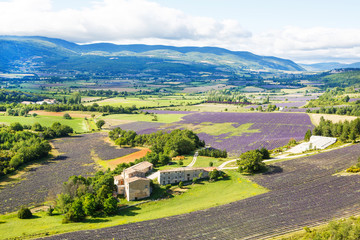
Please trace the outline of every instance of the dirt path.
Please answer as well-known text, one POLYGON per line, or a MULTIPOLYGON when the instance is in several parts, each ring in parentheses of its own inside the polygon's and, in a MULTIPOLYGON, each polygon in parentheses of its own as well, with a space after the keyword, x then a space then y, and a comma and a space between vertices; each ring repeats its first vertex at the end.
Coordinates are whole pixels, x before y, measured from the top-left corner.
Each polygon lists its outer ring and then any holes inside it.
POLYGON ((263 194, 229 204, 187 214, 160 219, 111 227, 102 229, 69 233, 50 237, 49 239, 161 239, 222 239, 263 239, 307 226, 323 223, 334 218, 345 217, 359 212, 360 206, 360 175, 346 176, 339 176, 334 174, 357 162, 357 158, 360 154, 360 144, 299 159, 276 163, 271 167, 271 173, 250 177, 250 179, 272 190, 263 194))

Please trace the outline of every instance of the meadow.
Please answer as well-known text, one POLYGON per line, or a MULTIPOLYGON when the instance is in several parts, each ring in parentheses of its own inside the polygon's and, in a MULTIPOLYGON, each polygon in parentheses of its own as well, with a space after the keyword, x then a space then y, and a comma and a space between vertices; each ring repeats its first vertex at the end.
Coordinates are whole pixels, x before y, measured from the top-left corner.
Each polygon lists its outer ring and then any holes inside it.
POLYGON ((35 123, 39 123, 43 126, 50 127, 53 123, 58 122, 59 122, 64 125, 67 125, 73 128, 75 132, 79 133, 88 131, 88 129, 85 121, 84 118, 79 118, 65 119, 61 116, 51 116, 39 115, 35 117, 11 116, 0 116, 0 123, 6 124, 8 125, 15 122, 18 122, 23 125, 31 125, 31 126, 35 123))
MULTIPOLYGON (((178 96, 169 96, 163 97, 155 96, 133 97, 119 97, 111 98, 95 102, 101 106, 104 105, 116 106, 131 107, 134 105, 139 108, 150 108, 159 107, 176 106, 196 104, 201 102, 204 100, 199 97, 188 97, 178 96)), ((92 105, 94 102, 90 103, 86 103, 85 105, 92 105)))
MULTIPOLYGON (((89 229, 94 229, 148 220, 167 217, 175 215, 187 213, 216 206, 225 204, 267 192, 266 189, 244 178, 238 173, 234 171, 228 171, 229 179, 215 182, 209 182, 205 181, 199 184, 185 186, 181 194, 177 188, 173 186, 173 197, 167 199, 156 201, 146 203, 125 209, 120 210, 119 215, 105 218, 91 218, 81 223, 63 224, 61 223, 63 216, 57 214, 53 216, 48 216, 43 212, 35 213, 33 219, 24 220, 18 219, 16 214, 0 215, 0 239, 19 237, 23 238, 30 237, 38 237, 52 234, 89 229)), ((129 202, 130 205, 135 202, 129 202)))

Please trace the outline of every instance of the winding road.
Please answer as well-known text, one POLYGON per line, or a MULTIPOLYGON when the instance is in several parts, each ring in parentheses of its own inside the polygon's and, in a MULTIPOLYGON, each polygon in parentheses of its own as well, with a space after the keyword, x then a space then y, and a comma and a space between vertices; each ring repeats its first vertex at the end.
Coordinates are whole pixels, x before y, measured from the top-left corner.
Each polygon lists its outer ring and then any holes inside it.
MULTIPOLYGON (((334 218, 346 217, 360 212, 360 175, 343 176, 336 173, 357 162, 357 158, 360 154, 360 144, 307 157, 275 163, 271 167, 271 171, 265 174, 250 177, 250 179, 271 190, 269 192, 229 204, 204 210, 171 217, 93 230, 75 232, 52 236, 45 239, 188 239, 264 239, 307 226, 311 226, 326 222, 334 218)), ((221 194, 220 191, 213 194, 221 194)))

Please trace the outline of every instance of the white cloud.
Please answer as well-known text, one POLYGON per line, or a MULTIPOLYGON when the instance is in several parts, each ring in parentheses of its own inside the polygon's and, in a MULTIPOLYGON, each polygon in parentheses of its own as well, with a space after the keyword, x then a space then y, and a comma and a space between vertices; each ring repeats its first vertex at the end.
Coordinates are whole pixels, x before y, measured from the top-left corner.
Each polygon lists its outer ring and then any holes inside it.
POLYGON ((245 31, 237 24, 230 21, 217 21, 213 19, 187 15, 179 10, 168 8, 146 0, 105 0, 101 2, 95 2, 90 6, 81 10, 73 10, 69 9, 60 11, 52 11, 50 0, 15 0, 5 3, 0 3, 0 34, 17 35, 31 35, 35 34, 53 37, 60 37, 79 42, 132 40, 148 38, 155 38, 169 40, 194 39, 199 40, 219 35, 224 36, 236 34, 239 37, 248 37, 249 33, 245 31), (232 29, 233 25, 237 29, 232 29))
POLYGON ((238 21, 232 19, 218 20, 213 18, 189 15, 176 9, 165 7, 150 0, 98 0, 86 7, 79 10, 71 9, 56 11, 52 8, 51 0, 11 0, 7 2, 0 2, 0 35, 38 35, 61 38, 80 43, 95 42, 134 43, 157 44, 166 44, 180 46, 216 46, 241 51, 249 51, 262 55, 270 55, 287 58, 299 61, 322 61, 338 59, 345 61, 360 61, 360 29, 305 28, 290 26, 261 33, 253 33, 244 29, 238 21))

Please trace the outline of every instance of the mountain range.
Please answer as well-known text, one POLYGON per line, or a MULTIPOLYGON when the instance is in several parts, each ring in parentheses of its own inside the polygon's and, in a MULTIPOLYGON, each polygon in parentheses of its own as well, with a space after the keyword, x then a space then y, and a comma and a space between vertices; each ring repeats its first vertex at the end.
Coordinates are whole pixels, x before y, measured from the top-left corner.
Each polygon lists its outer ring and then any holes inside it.
POLYGON ((16 72, 22 71, 26 72, 49 71, 57 69, 62 70, 75 70, 92 72, 101 68, 108 69, 112 71, 124 71, 128 70, 132 67, 143 70, 149 70, 149 65, 153 64, 151 70, 169 69, 185 68, 191 71, 224 70, 237 73, 241 72, 262 71, 276 72, 281 71, 303 71, 304 68, 290 60, 269 56, 261 56, 245 51, 231 51, 226 49, 214 47, 180 47, 157 45, 144 45, 140 44, 132 45, 119 45, 108 43, 102 43, 86 44, 82 45, 60 39, 34 36, 35 37, 11 36, 0 36, 0 71, 5 72, 16 72))

